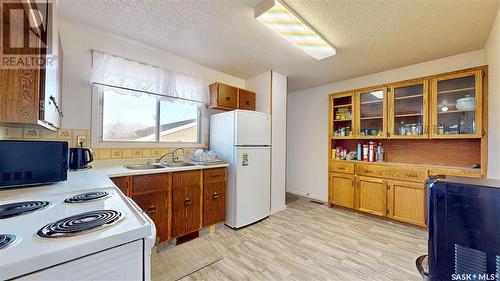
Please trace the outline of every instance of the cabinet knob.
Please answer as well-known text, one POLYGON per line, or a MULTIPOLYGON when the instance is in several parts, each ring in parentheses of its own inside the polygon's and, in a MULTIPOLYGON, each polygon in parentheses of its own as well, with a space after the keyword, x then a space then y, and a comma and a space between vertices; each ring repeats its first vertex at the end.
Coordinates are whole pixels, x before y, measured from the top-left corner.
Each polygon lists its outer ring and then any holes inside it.
POLYGON ((187 206, 191 205, 192 201, 190 198, 185 198, 184 203, 185 206, 187 206))
POLYGON ((214 192, 213 194, 213 198, 215 199, 219 198, 219 193, 218 192, 214 192))
POLYGON ((227 101, 231 101, 231 96, 230 98, 229 96, 224 99, 227 101))
POLYGON ((250 101, 246 101, 245 103, 246 105, 250 105, 250 101))
POLYGON ((152 214, 156 212, 156 207, 153 205, 151 205, 146 212, 149 214, 152 214))

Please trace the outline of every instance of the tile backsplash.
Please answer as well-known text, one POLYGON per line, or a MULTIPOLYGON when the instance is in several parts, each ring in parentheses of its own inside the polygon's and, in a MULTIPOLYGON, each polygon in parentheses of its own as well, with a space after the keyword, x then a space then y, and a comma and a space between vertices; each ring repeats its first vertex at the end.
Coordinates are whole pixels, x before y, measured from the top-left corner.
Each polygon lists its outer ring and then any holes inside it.
MULTIPOLYGON (((90 130, 84 129, 61 129, 56 132, 41 128, 4 127, 0 125, 0 139, 21 139, 32 140, 36 139, 43 140, 64 140, 68 141, 70 146, 73 147, 79 146, 79 140, 83 142, 83 147, 93 147, 90 143, 91 138, 91 134, 90 130)), ((93 149, 94 155, 94 159, 98 160, 107 159, 122 159, 145 158, 157 158, 169 152, 173 147, 155 148, 141 148, 139 143, 137 148, 103 148, 93 149)), ((184 147, 185 153, 183 156, 180 151, 175 155, 183 157, 195 151, 198 147, 184 147)), ((206 138, 205 144, 208 143, 208 138, 206 138)))

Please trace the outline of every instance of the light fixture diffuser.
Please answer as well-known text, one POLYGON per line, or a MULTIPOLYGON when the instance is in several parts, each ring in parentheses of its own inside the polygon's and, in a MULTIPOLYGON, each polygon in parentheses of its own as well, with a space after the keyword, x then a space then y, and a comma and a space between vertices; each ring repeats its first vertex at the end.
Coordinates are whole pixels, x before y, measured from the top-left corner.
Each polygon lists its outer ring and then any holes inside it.
POLYGON ((283 2, 279 0, 265 0, 255 7, 254 14, 255 18, 266 26, 286 39, 302 50, 316 59, 319 60, 329 57, 336 54, 336 48, 331 44, 309 25, 303 20, 291 9, 283 2))

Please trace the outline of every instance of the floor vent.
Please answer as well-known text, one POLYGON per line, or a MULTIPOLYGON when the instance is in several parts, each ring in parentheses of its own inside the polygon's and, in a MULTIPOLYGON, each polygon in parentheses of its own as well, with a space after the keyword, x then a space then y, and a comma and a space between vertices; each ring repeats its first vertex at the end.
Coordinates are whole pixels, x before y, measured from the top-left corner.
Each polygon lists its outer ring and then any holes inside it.
POLYGON ((323 202, 314 200, 310 200, 310 202, 321 205, 325 204, 323 202))

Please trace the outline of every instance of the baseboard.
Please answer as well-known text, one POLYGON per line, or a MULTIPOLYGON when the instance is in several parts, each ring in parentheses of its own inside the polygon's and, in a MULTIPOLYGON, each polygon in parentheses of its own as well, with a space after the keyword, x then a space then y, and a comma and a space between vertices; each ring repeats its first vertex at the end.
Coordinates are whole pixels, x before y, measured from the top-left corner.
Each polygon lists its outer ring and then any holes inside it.
POLYGON ((271 210, 270 215, 271 213, 271 215, 282 211, 286 209, 288 207, 285 205, 280 208, 275 210, 271 210))
POLYGON ((291 190, 286 190, 286 192, 292 194, 303 197, 319 201, 326 203, 327 203, 328 200, 324 198, 321 198, 314 196, 309 195, 305 193, 291 190))

